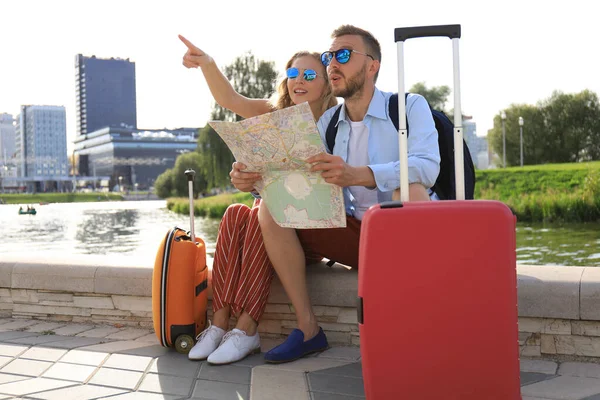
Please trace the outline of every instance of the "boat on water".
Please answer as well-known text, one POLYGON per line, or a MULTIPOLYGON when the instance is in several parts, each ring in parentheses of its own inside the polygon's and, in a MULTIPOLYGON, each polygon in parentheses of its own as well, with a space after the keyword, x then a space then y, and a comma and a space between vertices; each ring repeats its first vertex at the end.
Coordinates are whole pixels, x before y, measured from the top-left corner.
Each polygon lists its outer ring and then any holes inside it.
POLYGON ((32 207, 28 207, 27 209, 23 209, 21 206, 19 209, 19 215, 36 215, 37 213, 36 209, 32 207))

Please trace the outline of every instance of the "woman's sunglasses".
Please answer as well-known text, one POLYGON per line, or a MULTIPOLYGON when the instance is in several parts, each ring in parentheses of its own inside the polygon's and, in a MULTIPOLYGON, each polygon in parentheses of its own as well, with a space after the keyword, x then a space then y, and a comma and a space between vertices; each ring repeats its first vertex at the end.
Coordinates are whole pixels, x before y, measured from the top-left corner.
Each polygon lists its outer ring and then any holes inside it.
MULTIPOLYGON (((317 76, 317 72, 311 69, 305 69, 303 73, 303 77, 305 81, 310 81, 314 80, 317 76)), ((286 72, 287 78, 290 79, 296 79, 299 75, 299 69, 297 68, 288 68, 286 72)))
POLYGON ((360 52, 355 50, 347 49, 341 49, 334 51, 327 51, 321 54, 321 60, 322 64, 326 67, 330 64, 334 57, 340 64, 344 64, 349 61, 352 53, 360 54, 369 57, 374 60, 374 57, 368 54, 360 52))

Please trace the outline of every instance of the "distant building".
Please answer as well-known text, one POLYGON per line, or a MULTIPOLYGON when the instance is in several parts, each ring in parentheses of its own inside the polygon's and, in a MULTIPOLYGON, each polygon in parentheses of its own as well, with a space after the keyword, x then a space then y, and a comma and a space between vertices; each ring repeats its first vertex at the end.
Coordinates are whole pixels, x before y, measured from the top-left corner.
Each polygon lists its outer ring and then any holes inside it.
POLYGON ((489 163, 487 138, 483 137, 477 136, 476 122, 472 120, 472 117, 468 116, 463 116, 463 135, 468 148, 476 168, 481 169, 487 169, 489 163))
POLYGON ((68 166, 66 140, 66 125, 65 108, 61 106, 49 106, 23 105, 17 118, 15 131, 16 135, 15 146, 17 170, 17 177, 27 184, 28 191, 60 190, 56 183, 66 179, 68 172, 68 166))
POLYGON ((11 161, 14 156, 15 152, 15 128, 13 116, 10 114, 4 113, 0 113, 0 166, 8 165, 11 161))
POLYGON ((77 137, 75 141, 74 155, 77 160, 78 181, 93 187, 98 187, 95 182, 102 179, 98 186, 111 189, 120 184, 125 187, 132 188, 137 184, 138 189, 146 189, 154 184, 157 177, 167 169, 173 167, 177 156, 187 152, 196 151, 199 128, 183 128, 171 130, 151 129, 146 130, 126 128, 105 127, 96 131, 77 137), (87 182, 82 182, 83 177, 88 177, 87 182))
POLYGON ((105 127, 122 127, 135 129, 137 127, 135 63, 120 58, 101 59, 94 56, 88 57, 78 54, 75 58, 76 104, 76 135, 84 135, 105 127))

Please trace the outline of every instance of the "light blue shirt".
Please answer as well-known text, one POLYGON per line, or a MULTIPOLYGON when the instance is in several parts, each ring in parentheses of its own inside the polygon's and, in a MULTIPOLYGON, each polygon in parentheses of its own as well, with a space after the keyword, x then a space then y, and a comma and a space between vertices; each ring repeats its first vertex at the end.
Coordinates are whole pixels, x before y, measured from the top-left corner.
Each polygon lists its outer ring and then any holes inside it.
MULTIPOLYGON (((393 93, 383 92, 375 88, 368 110, 363 120, 369 132, 368 147, 369 167, 373 172, 378 193, 378 202, 391 200, 393 190, 400 187, 399 142, 399 135, 388 114, 389 108, 389 99, 393 93)), ((440 157, 438 143, 438 135, 429 106, 424 97, 417 94, 408 94, 406 112, 409 127, 408 144, 408 171, 409 183, 421 183, 428 189, 434 185, 440 171, 440 157)), ((346 163, 348 159, 348 147, 350 132, 350 125, 346 115, 345 106, 342 105, 337 124, 338 130, 332 155, 340 156, 346 163)), ((317 125, 324 144, 326 142, 326 129, 338 106, 335 106, 326 111, 319 120, 317 125)), ((346 213, 350 215, 354 215, 353 199, 348 188, 343 188, 346 213)), ((400 95, 399 101, 403 100, 404 96, 400 95)))

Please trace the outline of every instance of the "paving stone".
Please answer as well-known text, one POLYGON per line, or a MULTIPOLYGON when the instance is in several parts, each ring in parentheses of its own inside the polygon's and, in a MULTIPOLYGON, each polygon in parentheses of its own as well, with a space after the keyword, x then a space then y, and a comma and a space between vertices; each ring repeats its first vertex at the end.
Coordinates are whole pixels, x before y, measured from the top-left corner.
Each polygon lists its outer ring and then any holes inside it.
POLYGON ((95 327, 95 328, 78 333, 76 336, 81 337, 85 337, 104 338, 110 335, 120 331, 122 329, 111 327, 95 327))
POLYGON ((356 396, 342 395, 330 393, 318 392, 311 392, 311 399, 314 400, 354 400, 365 399, 365 397, 361 396, 356 396))
POLYGON ((69 336, 73 336, 78 334, 84 332, 94 329, 96 327, 93 325, 68 324, 64 327, 56 329, 54 329, 55 334, 58 335, 69 336))
POLYGON ((139 341, 141 341, 154 344, 160 344, 157 337, 155 333, 151 333, 140 337, 134 340, 139 341))
POLYGON ((304 373, 300 371, 291 371, 279 370, 271 368, 265 368, 265 366, 261 366, 253 368, 251 383, 251 399, 272 400, 278 399, 287 400, 308 400, 308 390, 304 373))
POLYGON ((295 371, 310 372, 318 370, 341 366, 349 364, 348 361, 338 359, 314 357, 306 357, 292 362, 280 364, 270 364, 268 363, 260 368, 271 368, 280 370, 295 371))
POLYGON ((128 371, 116 369, 104 368, 100 368, 88 383, 100 385, 129 389, 134 389, 139 382, 142 376, 141 372, 128 371))
POLYGON ((309 374, 308 377, 309 390, 313 392, 322 392, 333 393, 342 395, 361 396, 365 396, 363 381, 361 378, 356 378, 319 374, 309 374))
POLYGON ((113 353, 121 352, 127 350, 146 346, 146 344, 142 342, 128 341, 113 341, 115 342, 102 343, 94 345, 82 347, 79 349, 84 350, 95 351, 113 353))
POLYGON ((560 375, 575 376, 582 377, 595 378, 600 379, 600 364, 590 363, 566 362, 561 364, 557 374, 560 375))
POLYGON ((65 326, 65 323, 44 322, 40 323, 27 327, 27 331, 30 332, 35 332, 37 333, 53 331, 56 335, 55 329, 57 329, 65 326))
POLYGON ((520 383, 521 387, 534 383, 543 381, 548 379, 552 379, 556 377, 556 375, 547 374, 532 372, 521 372, 520 375, 520 383))
POLYGON ((231 365, 245 366, 252 367, 263 365, 267 364, 266 363, 264 357, 264 353, 260 353, 258 354, 254 354, 247 357, 231 365))
MULTIPOLYGON (((153 357, 159 357, 170 353, 174 350, 158 345, 152 345, 131 349, 126 349, 118 352, 121 354, 125 354, 142 356, 153 357)), ((148 343, 144 342, 140 342, 147 345, 148 343)))
POLYGON ((318 355, 318 357, 331 358, 342 359, 344 360, 355 361, 359 360, 361 355, 360 352, 360 348, 352 346, 342 346, 338 347, 333 347, 325 351, 318 355))
POLYGON ((79 350, 71 350, 59 361, 76 364, 80 364, 97 367, 104 362, 109 355, 109 353, 89 351, 79 350))
POLYGON ((34 332, 9 331, 5 332, 0 332, 0 341, 4 342, 10 340, 14 339, 25 338, 34 336, 38 336, 38 334, 34 332))
POLYGON ((362 371, 362 366, 360 362, 358 363, 354 363, 341 366, 337 367, 329 368, 311 372, 310 371, 309 376, 315 374, 323 374, 328 375, 349 377, 356 378, 363 378, 362 371))
POLYGON ((95 399, 106 396, 111 396, 117 394, 124 393, 123 389, 110 388, 101 386, 89 385, 83 385, 72 387, 55 390, 47 391, 28 396, 31 398, 46 400, 86 400, 95 399))
POLYGON ((16 359, 1 369, 0 371, 4 373, 11 373, 21 375, 31 376, 36 377, 42 374, 45 370, 49 368, 52 364, 51 362, 19 359, 16 359))
POLYGON ((33 379, 28 379, 20 381, 8 383, 0 385, 0 393, 4 393, 12 395, 20 396, 61 388, 76 385, 72 382, 62 381, 52 379, 40 378, 35 378, 33 379))
POLYGON ((103 365, 103 367, 108 367, 124 369, 128 370, 141 371, 141 372, 145 371, 152 360, 152 357, 146 357, 129 355, 117 354, 112 354, 108 359, 103 365))
MULTIPOLYGON (((250 386, 241 384, 214 381, 198 380, 195 385, 191 399, 198 399, 229 400, 233 399, 250 400, 250 386)), ((264 398, 258 397, 262 400, 264 398)))
POLYGON ((35 320, 19 319, 6 324, 0 325, 0 330, 3 331, 8 331, 22 329, 32 325, 38 324, 36 323, 40 322, 35 320))
POLYGON ((14 359, 13 357, 4 356, 0 356, 0 368, 4 367, 6 365, 14 359))
POLYGON ((192 378, 176 377, 172 376, 149 373, 144 378, 138 390, 159 393, 184 396, 188 396, 194 384, 195 380, 192 378))
POLYGON ((176 400, 181 399, 181 396, 175 396, 143 392, 135 392, 131 393, 128 393, 112 397, 103 397, 97 400, 104 399, 109 400, 176 400))
POLYGON ((58 362, 51 366, 47 371, 42 374, 43 377, 74 381, 83 383, 87 381, 92 375, 96 370, 97 367, 91 366, 85 366, 81 365, 58 362))
POLYGON ((26 351, 29 347, 29 346, 18 345, 14 344, 6 344, 2 343, 4 344, 0 344, 0 355, 5 356, 9 356, 13 357, 17 356, 26 351))
POLYGON ((600 400, 600 394, 596 394, 598 395, 594 395, 592 396, 586 397, 580 400, 600 400))
POLYGON ((56 361, 60 359, 67 351, 63 349, 56 349, 44 347, 33 347, 28 350, 19 356, 19 358, 26 359, 30 359, 46 361, 56 361))
POLYGON ((600 393, 600 380, 593 378, 588 378, 565 376, 558 376, 558 377, 522 387, 521 392, 523 396, 538 397, 545 397, 554 399, 569 400, 579 400, 600 393))
POLYGON ((9 374, 0 373, 0 384, 2 384, 21 380, 28 379, 32 379, 27 377, 9 374))
POLYGON ((81 347, 89 346, 104 342, 106 340, 102 338, 90 338, 67 336, 63 336, 67 339, 58 341, 44 343, 44 346, 47 347, 67 349, 73 349, 81 347))
POLYGON ((166 355, 159 357, 153 361, 149 371, 155 373, 162 375, 173 375, 183 377, 188 377, 195 378, 197 375, 202 362, 192 361, 188 360, 187 355, 172 352, 166 355))
POLYGON ((251 368, 246 366, 224 365, 211 365, 207 363, 203 363, 198 376, 199 379, 215 381, 227 382, 245 384, 250 384, 251 378, 251 368))
MULTIPOLYGON (((148 330, 144 329, 144 330, 140 329, 128 328, 130 329, 125 329, 105 337, 109 339, 120 340, 134 340, 148 335, 148 330)), ((155 339, 157 337, 154 335, 155 339)))
POLYGON ((31 346, 61 341, 70 339, 66 336, 46 335, 39 335, 37 336, 32 336, 20 338, 16 338, 7 340, 4 340, 4 342, 20 344, 33 345, 31 346))
POLYGON ((520 370, 523 372, 534 372, 553 375, 557 373, 558 365, 556 362, 541 360, 534 360, 520 359, 520 370))

